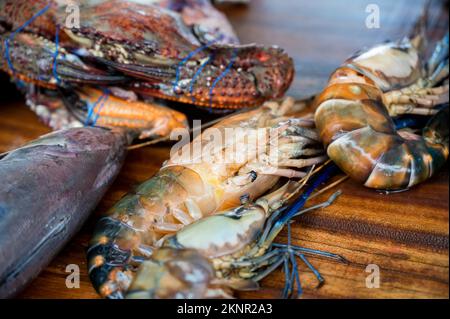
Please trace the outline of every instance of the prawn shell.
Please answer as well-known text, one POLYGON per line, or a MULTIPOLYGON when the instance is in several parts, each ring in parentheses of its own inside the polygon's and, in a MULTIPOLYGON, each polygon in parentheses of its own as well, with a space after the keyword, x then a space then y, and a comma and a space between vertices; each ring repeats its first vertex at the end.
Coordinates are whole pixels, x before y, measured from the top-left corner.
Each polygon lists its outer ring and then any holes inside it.
POLYGON ((399 43, 392 42, 373 47, 365 51, 358 53, 353 57, 346 61, 346 66, 355 68, 360 72, 369 77, 376 83, 379 88, 385 92, 391 90, 410 85, 419 79, 421 75, 421 64, 417 50, 412 46, 410 42, 406 41, 399 43))
POLYGON ((426 126, 423 130, 422 134, 427 144, 429 152, 433 158, 432 167, 432 172, 436 171, 445 164, 449 155, 449 126, 448 122, 449 116, 449 109, 450 108, 446 107, 438 112, 434 117, 430 119, 426 126))
POLYGON ((379 159, 387 150, 393 148, 395 145, 403 143, 401 137, 397 135, 381 133, 376 131, 369 126, 349 132, 343 135, 328 146, 327 152, 330 158, 346 173, 359 182, 364 183, 370 175, 372 170, 376 165, 379 159))
POLYGON ((375 87, 376 85, 374 81, 360 72, 352 68, 343 66, 336 69, 330 77, 329 82, 329 86, 338 83, 360 83, 369 85, 375 87))
POLYGON ((382 100, 382 93, 379 89, 374 86, 362 83, 336 83, 328 86, 316 99, 315 104, 319 105, 327 100, 334 99, 357 100, 382 100))
POLYGON ((366 180, 365 186, 378 189, 399 189, 409 187, 424 181, 433 174, 433 163, 436 158, 442 157, 441 153, 420 140, 414 141, 407 141, 389 150, 381 157, 367 181, 366 180))
POLYGON ((366 126, 370 126, 376 131, 388 134, 396 131, 393 123, 382 104, 378 101, 370 100, 356 100, 338 99, 340 95, 335 99, 327 100, 320 105, 315 114, 315 121, 321 139, 326 146, 347 132, 349 132, 366 126))
POLYGON ((365 186, 378 189, 401 189, 407 188, 424 181, 431 176, 445 163, 448 156, 448 108, 445 108, 429 121, 422 134, 424 138, 410 134, 402 134, 404 139, 404 143, 398 145, 389 150, 381 157, 370 176, 367 180, 365 186))
POLYGON ((232 254, 240 250, 244 247, 252 243, 257 237, 265 221, 265 212, 260 208, 256 206, 249 209, 245 208, 242 216, 238 216, 232 213, 210 216, 202 219, 193 224, 186 226, 167 241, 169 246, 188 248, 198 251, 209 258, 217 258, 226 255, 232 254))
POLYGON ((200 298, 205 297, 210 282, 214 276, 213 268, 206 258, 194 250, 184 249, 179 249, 161 248, 153 255, 151 260, 145 261, 140 265, 134 281, 131 285, 126 297, 130 299, 166 299, 181 298, 185 299, 200 298))
POLYGON ((409 151, 406 144, 402 143, 397 145, 383 154, 365 183, 364 186, 379 189, 395 189, 404 188, 404 185, 408 185, 410 177, 411 171, 410 167, 411 163, 409 156, 407 155, 409 151))

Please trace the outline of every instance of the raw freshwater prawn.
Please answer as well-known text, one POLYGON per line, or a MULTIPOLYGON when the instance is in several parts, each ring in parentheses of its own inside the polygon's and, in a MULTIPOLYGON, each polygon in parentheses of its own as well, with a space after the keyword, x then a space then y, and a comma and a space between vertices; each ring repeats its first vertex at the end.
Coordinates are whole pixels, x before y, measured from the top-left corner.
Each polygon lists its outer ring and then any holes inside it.
POLYGON ((205 131, 190 144, 195 146, 199 141, 203 150, 213 146, 210 158, 199 163, 178 161, 177 155, 168 160, 156 175, 139 186, 134 192, 127 195, 109 210, 106 216, 99 220, 88 250, 89 270, 90 278, 98 292, 105 297, 120 297, 127 291, 134 275, 133 268, 140 262, 151 257, 155 248, 159 248, 166 238, 193 222, 215 213, 239 206, 243 198, 254 200, 273 187, 281 177, 296 178, 304 177, 307 173, 301 169, 326 161, 316 132, 311 128, 312 120, 287 115, 294 114, 304 108, 305 104, 295 104, 293 100, 288 98, 280 105, 275 102, 266 103, 259 109, 236 114, 227 118, 205 131), (230 150, 236 150, 237 145, 239 154, 249 154, 242 161, 226 162, 220 155, 230 150), (222 132, 234 128, 242 129, 244 134, 234 134, 229 138, 224 138, 222 143, 210 138, 217 132, 222 132), (272 134, 265 134, 254 144, 247 138, 260 131, 272 131, 272 134), (276 142, 278 146, 273 152, 271 146, 276 142))
POLYGON ((187 226, 165 240, 161 248, 156 251, 151 258, 142 262, 137 269, 136 274, 126 294, 126 298, 152 299, 159 298, 231 298, 233 290, 254 290, 259 288, 259 281, 279 267, 284 268, 285 278, 283 297, 295 296, 295 289, 298 297, 301 293, 301 288, 296 257, 300 259, 315 275, 320 285, 325 281, 304 254, 309 254, 334 259, 338 261, 346 261, 341 257, 334 254, 309 249, 288 244, 274 244, 274 240, 282 228, 291 222, 291 218, 312 210, 325 207, 331 204, 341 192, 336 192, 326 202, 302 210, 302 208, 312 189, 329 177, 330 173, 335 167, 327 167, 307 188, 298 200, 292 201, 308 180, 309 175, 299 182, 290 181, 279 189, 252 202, 245 203, 241 206, 206 217, 187 226), (288 202, 294 202, 287 210, 288 202))
POLYGON ((448 104, 449 44, 448 32, 439 43, 430 59, 424 64, 424 50, 426 15, 424 15, 418 25, 418 33, 411 39, 407 38, 398 42, 390 42, 359 52, 349 59, 331 75, 327 86, 315 101, 316 110, 315 117, 316 126, 330 158, 346 173, 352 178, 371 188, 387 190, 400 190, 409 188, 431 177, 446 162, 449 152, 448 104), (417 135, 409 131, 397 130, 392 117, 405 114, 424 115, 434 115, 422 131, 422 135, 417 135))

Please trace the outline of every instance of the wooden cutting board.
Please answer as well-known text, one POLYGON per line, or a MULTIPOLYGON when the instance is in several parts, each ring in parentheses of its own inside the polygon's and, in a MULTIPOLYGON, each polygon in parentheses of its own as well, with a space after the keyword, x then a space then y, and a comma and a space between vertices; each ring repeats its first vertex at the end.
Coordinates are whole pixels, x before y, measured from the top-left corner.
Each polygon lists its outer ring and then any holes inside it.
MULTIPOLYGON (((449 262, 449 220, 448 169, 444 169, 428 181, 406 192, 388 195, 367 189, 349 180, 340 186, 344 193, 332 206, 301 217, 292 225, 293 244, 340 254, 349 260, 349 264, 311 257, 310 261, 319 269, 326 281, 322 288, 315 289, 316 282, 311 272, 300 265, 301 278, 305 290, 303 298, 448 298, 449 262), (376 264, 380 270, 380 288, 366 288, 367 275, 366 266, 376 264)), ((224 7, 243 43, 254 42, 265 44, 278 44, 294 57, 298 76, 288 94, 298 98, 314 94, 323 87, 330 73, 347 57, 360 48, 389 39, 395 39, 407 34, 419 14, 424 1, 396 1, 378 0, 381 20, 379 29, 369 29, 365 26, 367 1, 336 0, 290 1, 253 0, 251 6, 224 7)), ((20 297, 25 298, 98 298, 87 277, 85 253, 87 244, 98 216, 120 199, 130 189, 153 175, 168 157, 171 145, 159 145, 130 152, 122 172, 91 218, 76 236, 20 297), (68 264, 78 264, 81 270, 81 288, 68 289, 65 284, 68 264)), ((13 94, 9 97, 3 96, 0 105, 0 153, 17 147, 49 131, 24 104, 23 100, 13 94)), ((277 271, 263 280, 261 291, 241 293, 240 298, 277 298, 283 286, 283 273, 277 271)), ((432 7, 433 39, 442 36, 448 22, 448 12, 442 14, 440 1, 434 1, 432 7)), ((286 242, 286 231, 278 237, 278 242, 286 242)), ((4 79, 0 84, 9 91, 13 90, 4 79)), ((328 193, 313 201, 318 202, 327 198, 328 193)))

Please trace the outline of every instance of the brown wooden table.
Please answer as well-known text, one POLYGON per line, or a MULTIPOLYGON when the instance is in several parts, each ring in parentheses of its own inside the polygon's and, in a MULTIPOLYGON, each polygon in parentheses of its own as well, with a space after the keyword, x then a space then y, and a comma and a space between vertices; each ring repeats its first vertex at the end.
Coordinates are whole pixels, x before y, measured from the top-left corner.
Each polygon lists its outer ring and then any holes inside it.
MULTIPOLYGON (((331 207, 305 215, 293 224, 292 236, 294 244, 341 254, 351 262, 347 264, 316 258, 309 258, 326 279, 325 285, 318 290, 312 273, 301 266, 301 277, 305 290, 303 298, 448 298, 449 262, 449 222, 448 169, 444 169, 428 181, 406 192, 387 195, 367 189, 351 181, 344 182, 341 187, 343 194, 331 207), (380 267, 380 288, 366 288, 366 266, 373 263, 380 267)), ((298 74, 289 94, 297 97, 310 96, 322 88, 330 72, 350 54, 366 45, 374 44, 389 38, 398 38, 408 33, 412 24, 419 14, 424 1, 397 1, 377 0, 381 14, 381 29, 367 29, 365 25, 367 1, 334 0, 290 1, 254 0, 251 6, 225 7, 226 11, 243 42, 256 42, 266 44, 277 44, 285 48, 294 57, 298 74)), ((152 176, 169 154, 170 145, 159 145, 130 152, 126 163, 120 175, 86 225, 20 297, 25 298, 98 298, 87 277, 85 250, 94 225, 99 215, 104 212, 132 187, 152 176), (68 274, 65 270, 68 264, 78 264, 81 269, 81 287, 77 289, 66 289, 65 279, 68 274)), ((49 131, 24 104, 21 98, 2 95, 0 107, 0 153, 17 147, 49 131)), ((263 289, 256 292, 241 293, 239 297, 260 298, 277 298, 283 286, 283 276, 281 271, 276 271, 262 282, 263 289)), ((441 14, 441 4, 435 0, 432 7, 433 37, 437 38, 443 33, 447 23, 448 13, 441 14)), ((286 231, 277 238, 279 242, 286 242, 286 231)), ((7 82, 1 81, 2 86, 12 91, 7 82)))

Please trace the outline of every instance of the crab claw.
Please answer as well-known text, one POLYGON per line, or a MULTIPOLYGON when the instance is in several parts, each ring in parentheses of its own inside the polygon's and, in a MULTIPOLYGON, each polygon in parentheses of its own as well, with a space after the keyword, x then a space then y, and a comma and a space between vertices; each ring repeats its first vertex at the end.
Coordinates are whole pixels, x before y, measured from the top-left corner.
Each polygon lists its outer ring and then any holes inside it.
POLYGON ((264 47, 252 44, 248 45, 225 44, 223 39, 204 35, 200 39, 198 33, 187 25, 180 14, 162 8, 156 5, 137 3, 123 3, 119 1, 109 1, 90 6, 83 10, 80 29, 64 29, 66 35, 73 40, 78 54, 105 65, 110 69, 118 71, 135 80, 131 87, 134 91, 145 95, 208 107, 233 109, 259 105, 264 101, 282 96, 292 82, 294 71, 293 61, 283 50, 273 47, 264 47))
POLYGON ((274 47, 266 48, 254 45, 236 46, 221 46, 208 47, 208 56, 193 61, 182 60, 163 75, 163 69, 156 72, 155 65, 129 65, 108 63, 128 75, 141 78, 131 86, 133 90, 142 94, 180 102, 215 108, 235 109, 260 105, 265 101, 283 96, 292 82, 294 75, 294 67, 292 59, 281 49, 274 47), (161 78, 155 79, 158 74, 161 78))
POLYGON ((2 36, 5 40, 0 42, 0 51, 5 60, 0 66, 5 71, 14 77, 27 83, 37 84, 42 87, 55 88, 57 84, 72 83, 97 84, 109 84, 122 83, 127 80, 125 76, 106 72, 98 69, 83 62, 75 55, 69 53, 64 49, 58 47, 55 43, 40 36, 29 33, 20 33, 13 36, 9 33, 2 36))
POLYGON ((187 119, 185 115, 169 108, 158 104, 139 101, 130 101, 114 96, 110 91, 106 89, 102 91, 86 87, 78 89, 68 97, 69 95, 65 93, 65 105, 70 109, 72 114, 76 114, 78 119, 86 125, 94 125, 104 127, 119 127, 136 132, 139 138, 145 138, 164 137, 169 135, 172 130, 180 128, 188 129, 187 119))

